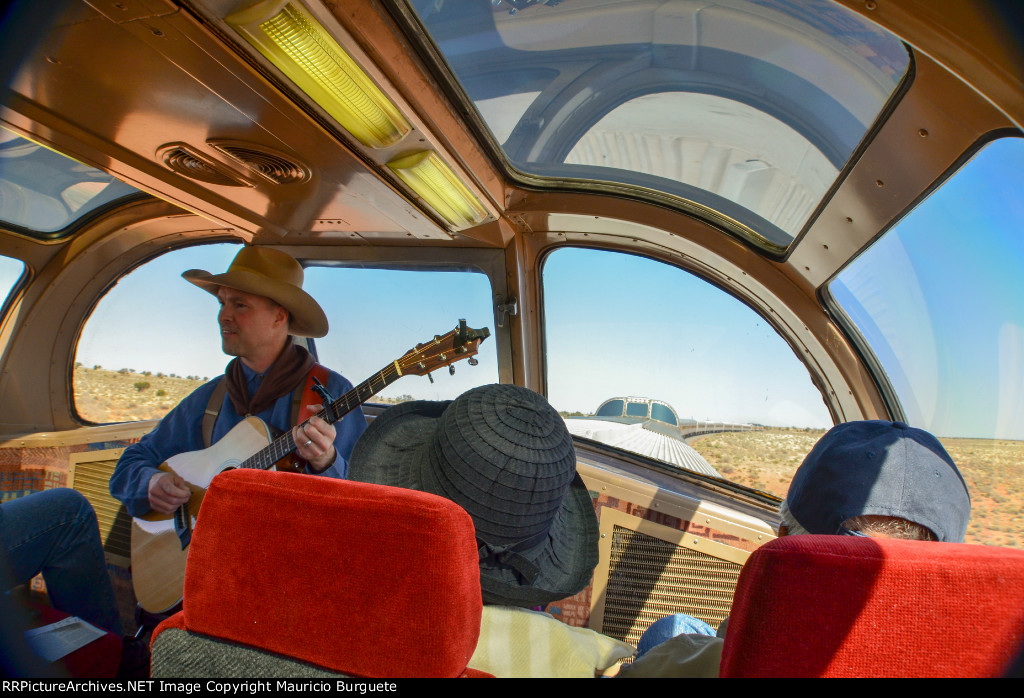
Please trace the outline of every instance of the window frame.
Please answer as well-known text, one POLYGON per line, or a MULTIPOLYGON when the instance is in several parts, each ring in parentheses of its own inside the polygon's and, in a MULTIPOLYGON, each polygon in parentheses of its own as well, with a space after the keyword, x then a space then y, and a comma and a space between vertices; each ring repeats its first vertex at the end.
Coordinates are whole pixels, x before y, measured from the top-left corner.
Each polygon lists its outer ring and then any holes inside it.
MULTIPOLYGON (((275 245, 271 247, 286 252, 296 258, 305 269, 311 266, 357 267, 406 271, 461 271, 484 274, 491 289, 492 323, 489 327, 491 335, 487 342, 494 342, 499 382, 508 383, 513 381, 510 323, 506 321, 503 328, 498 326, 496 307, 499 301, 508 297, 505 267, 505 251, 498 249, 464 248, 453 249, 433 248, 421 249, 405 247, 363 247, 293 246, 275 245)), ((142 422, 95 422, 88 420, 79 413, 75 400, 74 371, 77 353, 83 330, 104 298, 124 278, 146 264, 166 254, 186 248, 226 243, 243 243, 235 237, 219 237, 195 241, 180 245, 170 245, 155 251, 120 272, 93 301, 82 318, 68 358, 68 408, 70 417, 81 426, 92 427, 114 424, 138 424, 142 422)), ((369 415, 382 411, 385 405, 370 401, 369 415)), ((422 341, 422 337, 411 341, 422 341)), ((364 377, 351 377, 360 380, 364 377)))

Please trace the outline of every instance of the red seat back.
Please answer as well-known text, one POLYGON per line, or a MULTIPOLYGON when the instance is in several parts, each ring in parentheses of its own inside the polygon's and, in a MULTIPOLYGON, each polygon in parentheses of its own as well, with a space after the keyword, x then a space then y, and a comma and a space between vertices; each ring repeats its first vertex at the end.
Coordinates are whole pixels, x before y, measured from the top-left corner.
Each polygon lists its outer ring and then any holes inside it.
POLYGON ((1003 671, 1021 644, 1024 627, 1024 551, 986 546, 855 537, 801 535, 781 538, 763 546, 750 557, 739 578, 723 650, 721 673, 722 677, 997 676, 1003 671))
POLYGON ((194 532, 186 569, 183 615, 167 625, 307 662, 347 675, 367 677, 456 677, 464 674, 478 639, 482 606, 474 528, 469 515, 451 501, 423 492, 288 473, 235 470, 216 476, 206 495, 194 532))

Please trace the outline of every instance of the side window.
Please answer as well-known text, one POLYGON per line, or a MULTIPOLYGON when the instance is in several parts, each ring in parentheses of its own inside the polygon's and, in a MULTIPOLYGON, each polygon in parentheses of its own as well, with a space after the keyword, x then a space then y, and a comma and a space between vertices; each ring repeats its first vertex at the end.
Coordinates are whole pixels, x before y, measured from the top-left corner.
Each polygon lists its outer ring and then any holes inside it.
POLYGON ((877 361, 901 405, 908 423, 935 433, 960 469, 972 496, 972 514, 965 541, 1024 548, 1024 522, 1020 515, 1020 465, 1024 459, 1024 328, 1024 234, 1024 206, 1021 202, 1024 138, 1007 137, 989 143, 847 267, 828 286, 834 311, 877 361))
POLYGON ((25 265, 21 261, 0 255, 0 309, 5 306, 12 291, 25 271, 25 265))
MULTIPOLYGON (((222 374, 230 358, 222 353, 217 322, 218 300, 180 278, 183 271, 194 268, 217 272, 227 268, 239 247, 227 244, 194 247, 168 253, 128 273, 103 297, 85 325, 76 352, 73 386, 76 411, 87 422, 102 423, 160 418, 205 380, 222 374)), ((383 270, 337 267, 307 267, 303 287, 322 305, 330 321, 330 333, 316 342, 320 362, 341 373, 357 385, 417 345, 455 328, 463 317, 469 327, 493 329, 490 285, 482 273, 383 270)), ((473 386, 499 381, 494 338, 482 343, 475 367, 461 360, 452 376, 446 368, 436 372, 433 385, 424 377, 404 377, 381 392, 374 400, 392 403, 412 399, 450 400, 473 386)))
POLYGON ((765 320, 730 295, 695 276, 668 264, 615 252, 564 248, 550 254, 543 269, 545 330, 549 400, 564 415, 572 433, 655 458, 668 459, 669 464, 715 475, 780 496, 785 496, 793 472, 818 439, 832 424, 830 415, 807 370, 786 343, 765 320))
POLYGON ((222 373, 229 359, 221 350, 217 319, 218 299, 180 278, 183 271, 197 267, 216 273, 227 268, 239 248, 231 243, 191 247, 167 253, 137 268, 122 278, 99 302, 83 328, 76 350, 73 380, 74 405, 78 415, 87 422, 100 423, 159 419, 203 382, 222 373))
MULTIPOLYGON (((320 362, 343 375, 356 385, 385 368, 418 344, 424 343, 455 328, 460 319, 466 319, 468 327, 478 329, 486 327, 494 334, 491 287, 485 274, 460 271, 376 269, 338 266, 307 267, 305 274, 305 287, 324 308, 330 324, 330 334, 316 341, 320 362)), ((453 364, 454 374, 443 368, 431 374, 434 380, 415 375, 403 376, 376 395, 371 402, 395 403, 413 399, 450 400, 472 387, 499 381, 495 340, 493 336, 480 345, 475 367, 464 360, 453 364)))

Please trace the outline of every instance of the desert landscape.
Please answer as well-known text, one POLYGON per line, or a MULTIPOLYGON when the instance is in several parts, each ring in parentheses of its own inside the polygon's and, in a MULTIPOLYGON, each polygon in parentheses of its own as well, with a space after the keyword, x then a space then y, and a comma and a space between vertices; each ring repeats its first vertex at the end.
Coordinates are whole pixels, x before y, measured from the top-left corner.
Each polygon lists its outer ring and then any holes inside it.
MULTIPOLYGON (((1024 441, 942 438, 942 443, 958 465, 968 485, 972 499, 972 519, 967 532, 967 542, 1024 548, 1024 515, 1021 504, 1024 494, 1024 441)), ((716 434, 696 438, 689 442, 720 472, 732 481, 781 497, 785 496, 793 473, 824 431, 799 429, 767 428, 760 431, 716 434)), ((159 419, 184 397, 206 381, 209 377, 165 375, 158 373, 96 367, 76 366, 74 376, 75 398, 77 413, 87 421, 98 423, 159 419)), ((402 402, 401 398, 376 400, 382 402, 402 402)))
MULTIPOLYGON (((967 531, 966 542, 1024 548, 1024 515, 1021 504, 1024 494, 1024 442, 980 439, 939 438, 943 445, 958 466, 967 484, 972 500, 972 517, 967 531)), ((731 481, 784 497, 793 473, 824 431, 769 428, 762 431, 715 434, 696 438, 689 442, 720 472, 731 481)))
POLYGON ((160 419, 181 400, 210 378, 193 376, 183 377, 147 371, 138 372, 125 368, 113 370, 98 366, 90 368, 80 365, 75 366, 73 379, 75 407, 80 417, 89 422, 100 423, 160 419))
MULTIPOLYGON (((89 422, 100 423, 160 419, 186 396, 211 378, 204 376, 181 376, 145 371, 139 372, 126 368, 113 370, 99 366, 90 367, 76 365, 73 378, 75 407, 80 417, 89 422)), ((393 399, 377 397, 374 401, 385 403, 398 403, 412 398, 406 395, 393 399)))

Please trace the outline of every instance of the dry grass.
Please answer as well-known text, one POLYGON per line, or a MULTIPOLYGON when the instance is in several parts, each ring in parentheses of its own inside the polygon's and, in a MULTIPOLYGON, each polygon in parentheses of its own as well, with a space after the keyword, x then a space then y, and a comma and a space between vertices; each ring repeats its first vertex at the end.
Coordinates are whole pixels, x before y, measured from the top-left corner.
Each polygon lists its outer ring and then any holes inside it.
POLYGON ((965 542, 971 542, 1024 548, 1024 515, 1022 511, 1024 500, 1024 442, 980 439, 952 439, 944 438, 940 440, 962 472, 972 497, 972 516, 965 542))
POLYGON ((714 467, 727 478, 739 484, 758 489, 780 497, 785 497, 792 475, 816 442, 824 434, 824 430, 809 430, 772 428, 753 432, 733 432, 697 437, 689 442, 714 467))
MULTIPOLYGON (((80 366, 75 368, 74 377, 75 402, 78 414, 87 421, 98 423, 147 420, 161 418, 185 397, 209 379, 205 377, 172 377, 163 375, 138 373, 125 369, 119 370, 97 369, 80 366), (149 383, 149 387, 136 388, 136 383, 149 383)), ((407 394, 392 398, 376 396, 372 400, 379 403, 394 404, 414 399, 407 394)))
POLYGON ((185 378, 132 372, 126 369, 119 370, 96 369, 79 366, 74 371, 74 381, 75 403, 78 414, 87 421, 98 423, 160 419, 181 400, 205 382, 205 378, 185 378), (140 391, 135 383, 150 383, 140 391))
MULTIPOLYGON (((1024 516, 1021 504, 1024 497, 1024 442, 975 439, 945 439, 941 441, 961 471, 972 497, 972 515, 965 542, 1024 548, 1024 516)), ((784 497, 793 474, 804 457, 824 432, 787 429, 767 429, 763 431, 717 434, 697 438, 690 442, 716 469, 732 481, 784 497)))

